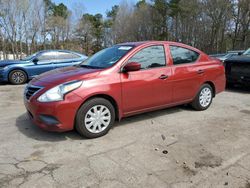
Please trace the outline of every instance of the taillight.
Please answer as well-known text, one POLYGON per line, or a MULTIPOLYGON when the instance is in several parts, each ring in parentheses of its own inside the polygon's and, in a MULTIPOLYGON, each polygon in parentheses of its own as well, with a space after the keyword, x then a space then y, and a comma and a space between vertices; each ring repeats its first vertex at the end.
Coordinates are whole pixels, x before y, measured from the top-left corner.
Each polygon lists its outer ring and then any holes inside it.
POLYGON ((219 64, 223 66, 224 66, 224 61, 219 59, 216 59, 219 64))

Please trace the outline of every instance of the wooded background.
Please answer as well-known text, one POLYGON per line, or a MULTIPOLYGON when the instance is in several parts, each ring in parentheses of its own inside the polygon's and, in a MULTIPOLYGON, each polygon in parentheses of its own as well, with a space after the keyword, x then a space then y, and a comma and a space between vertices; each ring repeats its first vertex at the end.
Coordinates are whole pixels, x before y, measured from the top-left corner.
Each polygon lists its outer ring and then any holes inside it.
MULTIPOLYGON (((0 50, 5 54, 10 53, 14 54, 15 58, 20 58, 21 53, 30 54, 45 49, 66 49, 78 51, 87 55, 90 55, 105 47, 118 43, 132 41, 159 40, 167 40, 176 41, 191 45, 200 49, 208 53, 220 53, 230 50, 241 50, 250 47, 250 0, 153 0, 147 1, 143 0, 139 1, 136 5, 123 1, 118 5, 111 7, 104 16, 100 14, 92 15, 84 12, 84 4, 75 4, 75 8, 70 9, 62 3, 58 5, 54 4, 51 0, 0 0, 0 50)), ((108 3, 108 1, 103 1, 103 3, 108 3)))

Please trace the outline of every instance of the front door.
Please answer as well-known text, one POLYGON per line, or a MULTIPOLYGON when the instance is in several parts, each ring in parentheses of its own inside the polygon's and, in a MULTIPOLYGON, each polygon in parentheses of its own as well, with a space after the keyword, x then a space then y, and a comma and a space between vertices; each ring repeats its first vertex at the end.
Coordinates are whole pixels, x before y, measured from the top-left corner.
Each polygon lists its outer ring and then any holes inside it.
POLYGON ((121 73, 122 93, 122 98, 124 113, 126 115, 134 113, 171 103, 172 97, 172 84, 168 80, 171 75, 171 68, 166 66, 165 50, 163 45, 155 45, 153 46, 145 47, 130 58, 127 63, 136 62, 141 64, 141 70, 132 72, 121 73))
POLYGON ((54 61, 55 63, 56 53, 57 52, 51 51, 47 52, 43 52, 36 56, 37 62, 33 62, 33 65, 32 65, 26 68, 29 70, 29 77, 31 77, 31 78, 35 76, 43 73, 54 69, 55 68, 54 61))

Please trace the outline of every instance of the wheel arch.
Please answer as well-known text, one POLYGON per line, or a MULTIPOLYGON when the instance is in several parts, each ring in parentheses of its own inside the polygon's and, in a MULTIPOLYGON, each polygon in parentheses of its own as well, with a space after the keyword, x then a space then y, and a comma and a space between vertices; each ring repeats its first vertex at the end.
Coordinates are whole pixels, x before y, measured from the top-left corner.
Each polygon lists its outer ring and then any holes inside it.
POLYGON ((91 96, 90 96, 85 100, 84 101, 79 108, 79 110, 81 106, 88 101, 94 98, 103 98, 107 100, 114 106, 115 112, 115 118, 116 120, 120 120, 120 112, 119 107, 117 102, 112 96, 105 94, 96 94, 91 96))
POLYGON ((215 97, 216 93, 216 89, 215 84, 211 81, 207 81, 202 84, 207 84, 211 86, 213 90, 213 97, 215 97))

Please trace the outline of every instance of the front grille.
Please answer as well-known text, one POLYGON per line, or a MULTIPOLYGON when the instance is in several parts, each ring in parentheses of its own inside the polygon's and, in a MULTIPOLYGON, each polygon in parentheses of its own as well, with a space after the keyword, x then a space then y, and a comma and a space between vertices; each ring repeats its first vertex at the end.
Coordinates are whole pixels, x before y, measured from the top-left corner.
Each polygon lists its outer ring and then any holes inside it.
POLYGON ((25 90, 25 96, 28 101, 33 95, 34 95, 41 89, 43 88, 41 87, 36 86, 28 85, 25 90))

